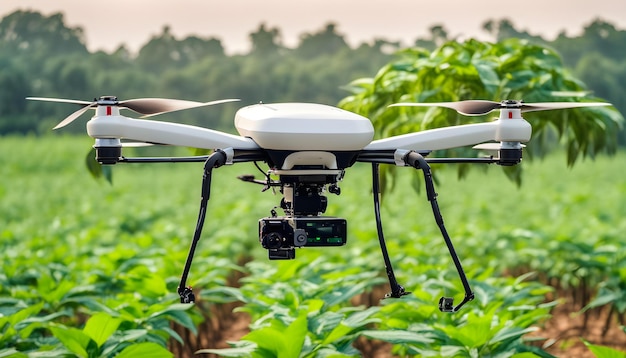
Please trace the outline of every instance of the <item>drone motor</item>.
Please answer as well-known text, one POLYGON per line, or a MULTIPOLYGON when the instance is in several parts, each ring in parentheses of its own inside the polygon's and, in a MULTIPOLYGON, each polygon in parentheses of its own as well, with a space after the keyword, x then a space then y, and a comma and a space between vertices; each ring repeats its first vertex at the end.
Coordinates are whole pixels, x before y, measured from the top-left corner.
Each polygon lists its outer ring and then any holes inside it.
POLYGON ((110 165, 115 164, 120 161, 120 159, 122 156, 122 144, 120 139, 116 138, 96 138, 94 148, 96 151, 96 161, 101 164, 110 165))

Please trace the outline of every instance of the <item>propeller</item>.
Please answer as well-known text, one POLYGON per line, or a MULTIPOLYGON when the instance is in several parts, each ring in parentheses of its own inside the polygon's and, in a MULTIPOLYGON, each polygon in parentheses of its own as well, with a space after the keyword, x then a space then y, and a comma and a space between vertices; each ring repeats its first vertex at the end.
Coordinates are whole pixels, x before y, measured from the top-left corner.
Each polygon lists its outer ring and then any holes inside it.
POLYGON ((606 106, 610 106, 610 103, 596 102, 553 102, 531 103, 524 103, 523 101, 511 100, 506 100, 499 102, 484 100, 464 100, 466 101, 450 102, 422 103, 397 103, 390 105, 390 107, 403 106, 410 106, 429 107, 434 106, 448 108, 456 110, 460 114, 468 116, 477 116, 484 115, 496 109, 519 109, 523 112, 583 107, 606 106))
POLYGON ((239 101, 239 99, 227 99, 208 102, 200 102, 184 100, 157 98, 143 98, 118 101, 117 97, 111 96, 103 96, 90 102, 88 101, 65 99, 56 98, 28 97, 25 99, 31 100, 66 103, 78 104, 84 106, 71 114, 52 129, 58 129, 68 125, 87 111, 100 105, 115 106, 128 109, 143 115, 142 118, 145 118, 181 110, 195 108, 229 102, 239 101))

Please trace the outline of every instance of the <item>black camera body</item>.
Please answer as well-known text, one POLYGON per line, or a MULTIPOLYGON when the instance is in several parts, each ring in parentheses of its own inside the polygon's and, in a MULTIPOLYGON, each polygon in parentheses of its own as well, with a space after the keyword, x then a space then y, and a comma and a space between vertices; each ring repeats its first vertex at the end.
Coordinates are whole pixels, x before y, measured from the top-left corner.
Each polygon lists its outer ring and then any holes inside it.
POLYGON ((267 217, 259 220, 259 239, 263 248, 268 249, 269 259, 273 260, 278 259, 295 259, 295 248, 299 247, 342 246, 346 244, 347 240, 347 223, 345 219, 335 217, 321 216, 314 216, 296 217, 283 216, 279 217, 267 217))

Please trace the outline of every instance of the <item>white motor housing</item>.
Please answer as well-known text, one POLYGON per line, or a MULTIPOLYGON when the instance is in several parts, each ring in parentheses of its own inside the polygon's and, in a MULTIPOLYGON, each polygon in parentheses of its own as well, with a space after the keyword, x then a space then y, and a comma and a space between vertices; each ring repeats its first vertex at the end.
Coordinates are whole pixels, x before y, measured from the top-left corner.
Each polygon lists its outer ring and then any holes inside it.
POLYGON ((370 120, 357 114, 328 105, 308 103, 276 103, 274 104, 258 104, 245 107, 238 110, 235 116, 235 126, 241 136, 249 137, 262 148, 270 150, 303 151, 359 151, 372 142, 374 130, 370 120))

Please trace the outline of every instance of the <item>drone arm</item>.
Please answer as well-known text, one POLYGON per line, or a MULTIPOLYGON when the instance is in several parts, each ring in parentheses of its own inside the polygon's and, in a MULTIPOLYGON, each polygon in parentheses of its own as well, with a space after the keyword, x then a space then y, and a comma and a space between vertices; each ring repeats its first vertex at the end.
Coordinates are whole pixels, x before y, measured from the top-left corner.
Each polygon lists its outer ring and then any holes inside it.
POLYGON ((441 128, 400 135, 374 141, 364 148, 366 150, 388 150, 401 148, 402 149, 418 151, 447 149, 457 147, 473 145, 489 141, 512 142, 526 142, 530 139, 532 130, 530 124, 522 118, 516 119, 500 119, 486 123, 471 124, 441 128))
POLYGON ((410 151, 403 158, 406 164, 415 168, 423 171, 426 187, 427 198, 431 203, 433 213, 457 270, 465 291, 465 296, 462 302, 456 306, 453 306, 453 298, 441 297, 439 304, 440 310, 446 312, 456 312, 466 303, 474 299, 474 294, 472 291, 452 242, 445 228, 443 218, 439 209, 436 198, 437 194, 435 191, 430 167, 422 155, 414 151, 410 151))
POLYGON ((245 150, 259 149, 258 145, 251 139, 201 127, 161 121, 134 119, 118 115, 110 116, 94 116, 87 124, 87 131, 90 136, 96 138, 123 138, 140 141, 155 143, 206 149, 226 148, 230 147, 245 150))

